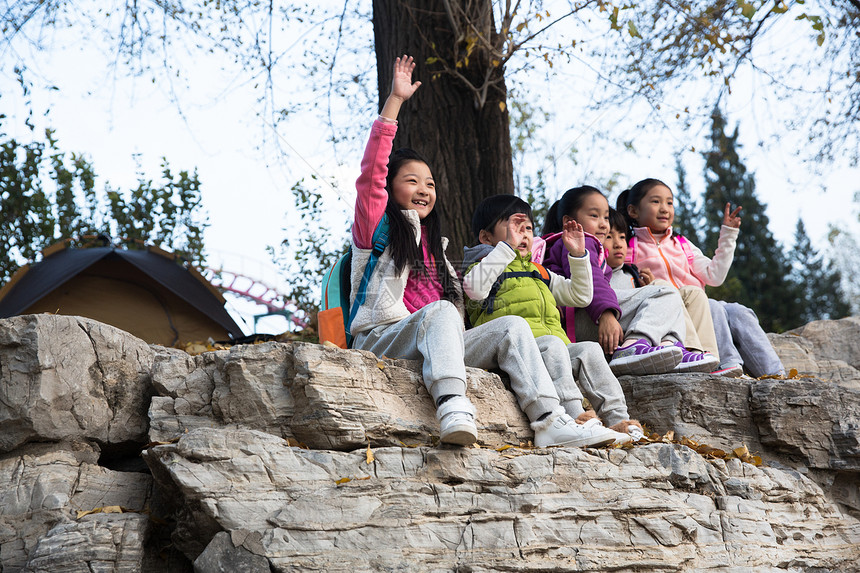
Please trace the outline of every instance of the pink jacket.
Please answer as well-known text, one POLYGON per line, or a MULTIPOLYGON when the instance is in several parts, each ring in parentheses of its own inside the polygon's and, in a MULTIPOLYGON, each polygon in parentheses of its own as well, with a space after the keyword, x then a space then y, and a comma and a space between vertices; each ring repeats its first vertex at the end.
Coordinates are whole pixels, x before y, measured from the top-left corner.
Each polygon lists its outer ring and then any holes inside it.
MULTIPOLYGON (((384 214, 388 199, 388 193, 385 188, 388 169, 388 162, 397 128, 397 124, 376 120, 372 126, 370 136, 361 165, 361 173, 356 182, 357 195, 355 205, 355 215, 352 231, 353 243, 357 249, 368 250, 372 248, 372 237, 384 214)), ((398 305, 402 303, 408 312, 412 313, 429 303, 440 299, 443 290, 436 277, 413 277, 408 271, 399 280, 406 280, 398 305)), ((434 263, 428 250, 419 222, 416 227, 423 253, 425 266, 432 269, 434 263)))
POLYGON ((663 279, 678 288, 685 285, 697 286, 701 288, 705 286, 720 286, 724 281, 732 262, 739 229, 722 225, 718 245, 712 260, 705 256, 700 249, 687 241, 693 255, 693 262, 691 266, 686 253, 670 228, 661 235, 654 235, 648 227, 634 227, 635 249, 629 249, 625 262, 635 264, 640 268, 649 268, 657 279, 663 279))

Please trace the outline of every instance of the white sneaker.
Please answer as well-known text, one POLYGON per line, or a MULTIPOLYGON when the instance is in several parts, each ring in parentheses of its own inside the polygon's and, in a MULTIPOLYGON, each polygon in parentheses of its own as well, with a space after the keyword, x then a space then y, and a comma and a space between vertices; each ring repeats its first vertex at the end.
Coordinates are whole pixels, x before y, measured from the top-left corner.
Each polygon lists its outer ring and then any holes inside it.
POLYGON ((476 411, 470 400, 465 396, 456 396, 447 400, 437 408, 436 416, 440 423, 440 441, 444 443, 467 446, 477 442, 477 430, 475 422, 476 411))
POLYGON ((612 445, 621 445, 629 443, 633 441, 633 437, 628 433, 618 432, 610 428, 606 428, 613 433, 615 439, 612 445))
POLYGON ((535 432, 535 447, 568 446, 597 447, 613 443, 616 438, 613 431, 603 427, 602 423, 596 418, 589 420, 584 424, 577 424, 573 418, 565 413, 552 412, 546 419, 531 424, 535 432))
POLYGON ((743 367, 740 365, 732 365, 725 368, 722 368, 711 372, 712 375, 716 375, 733 378, 738 378, 744 375, 743 367))
POLYGON ((640 427, 635 425, 629 425, 628 428, 628 434, 634 442, 638 442, 640 440, 645 438, 644 433, 640 427))

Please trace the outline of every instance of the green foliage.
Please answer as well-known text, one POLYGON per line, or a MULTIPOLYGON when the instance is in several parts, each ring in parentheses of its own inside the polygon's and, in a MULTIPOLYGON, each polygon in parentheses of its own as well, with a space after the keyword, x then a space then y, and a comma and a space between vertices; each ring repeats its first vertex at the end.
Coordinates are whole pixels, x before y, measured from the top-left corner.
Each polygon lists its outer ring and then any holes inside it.
MULTIPOLYGON (((277 248, 268 247, 269 253, 275 263, 291 278, 289 291, 284 296, 297 307, 304 316, 310 319, 311 326, 315 323, 315 316, 320 308, 320 286, 325 273, 349 247, 348 224, 345 217, 333 217, 330 211, 324 209, 319 179, 314 176, 311 181, 316 184, 313 188, 306 186, 304 179, 295 183, 291 189, 300 221, 299 225, 284 229, 286 237, 277 248), (330 220, 336 221, 331 227, 324 222, 330 220)), ((329 182, 333 187, 336 182, 329 182)))
POLYGON ((674 232, 684 236, 696 245, 702 245, 702 240, 700 234, 703 224, 702 217, 698 203, 692 196, 687 184, 686 172, 679 153, 676 157, 676 168, 677 182, 674 197, 675 218, 674 223, 674 232))
POLYGON ((536 161, 552 162, 553 157, 540 157, 536 151, 540 146, 538 136, 541 127, 551 121, 551 115, 536 105, 519 98, 510 98, 509 102, 510 112, 509 117, 511 137, 512 161, 514 172, 515 194, 531 205, 534 219, 535 234, 538 234, 549 207, 544 169, 541 165, 536 169, 531 165, 536 161))
MULTIPOLYGON (((839 271, 841 278, 840 288, 846 302, 850 308, 850 313, 854 315, 860 315, 860 281, 858 281, 858 269, 860 269, 860 237, 854 227, 846 229, 832 224, 829 226, 828 239, 830 249, 829 258, 832 265, 839 271)), ((856 192, 853 199, 853 217, 860 224, 860 192, 856 192)))
POLYGON ((712 115, 711 149, 704 153, 706 161, 706 191, 704 201, 705 238, 703 251, 709 255, 716 249, 726 204, 743 207, 741 214, 743 219, 730 275, 738 280, 737 285, 728 281, 721 287, 708 289, 711 298, 739 302, 753 309, 765 330, 779 332, 801 325, 795 284, 789 278, 791 268, 780 246, 769 229, 769 220, 765 212, 765 205, 760 202, 756 194, 754 177, 748 173, 738 154, 738 129, 729 136, 726 132, 726 122, 720 111, 715 109, 712 115))
POLYGON ((105 188, 103 193, 97 192, 95 168, 82 154, 63 152, 53 132, 49 128, 42 139, 34 137, 34 141, 24 142, 8 137, 0 130, 0 282, 6 282, 21 264, 38 258, 40 250, 62 239, 77 240, 86 235, 106 235, 129 243, 142 242, 156 245, 181 254, 191 262, 200 263, 204 257, 203 231, 209 224, 202 213, 200 183, 196 173, 181 172, 174 175, 165 158, 162 165, 162 179, 158 184, 141 176, 137 187, 128 191, 105 188))
POLYGON ((793 266, 791 277, 796 286, 797 302, 800 312, 800 320, 801 324, 816 320, 841 318, 849 314, 850 308, 843 296, 841 289, 841 275, 831 261, 826 261, 813 246, 804 226, 802 219, 798 219, 794 239, 794 247, 790 252, 788 257, 793 266))

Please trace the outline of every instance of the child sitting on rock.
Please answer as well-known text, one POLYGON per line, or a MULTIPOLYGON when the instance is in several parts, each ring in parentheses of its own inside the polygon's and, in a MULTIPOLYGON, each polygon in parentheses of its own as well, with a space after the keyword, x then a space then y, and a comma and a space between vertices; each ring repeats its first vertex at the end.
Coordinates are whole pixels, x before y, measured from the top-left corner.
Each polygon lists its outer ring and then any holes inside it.
POLYGON ((561 325, 557 303, 570 306, 585 306, 591 301, 592 290, 591 269, 585 248, 582 227, 573 220, 565 225, 562 238, 570 263, 571 275, 569 279, 548 271, 531 260, 533 233, 532 211, 528 203, 513 195, 496 195, 481 202, 473 216, 472 229, 479 245, 465 249, 463 282, 468 316, 472 326, 479 326, 504 316, 517 315, 526 319, 541 349, 546 365, 566 412, 586 427, 598 428, 602 423, 583 407, 583 396, 576 384, 574 375, 599 416, 610 424, 615 443, 626 443, 643 437, 641 425, 635 420, 630 419, 621 386, 609 368, 599 345, 593 342, 571 343, 561 325), (557 344, 560 339, 567 347, 571 362, 553 360, 552 355, 543 351, 550 344, 557 344))
MULTIPOLYGON (((654 275, 679 289, 685 285, 701 287, 720 286, 725 280, 733 260, 741 219, 739 206, 732 210, 730 204, 726 204, 717 247, 711 259, 687 239, 673 232, 674 199, 672 190, 660 180, 649 178, 640 181, 620 194, 616 202, 617 209, 626 218, 630 231, 630 244, 629 261, 643 267, 650 267, 654 275)), ((753 310, 741 304, 710 299, 709 303, 720 359, 719 371, 725 375, 740 375, 745 368, 755 377, 770 375, 783 376, 785 370, 753 310)))
MULTIPOLYGON (((625 262, 628 251, 627 221, 620 212, 610 207, 609 216, 610 230, 603 242, 608 266, 612 269, 611 286, 616 291, 642 287, 651 284, 663 286, 672 286, 665 281, 655 278, 650 269, 646 268, 639 269, 635 264, 625 262)), ((716 352, 716 342, 707 295, 700 287, 685 286, 680 289, 684 304, 683 313, 686 330, 684 345, 687 349, 701 352, 706 356, 711 356, 710 361, 716 365, 720 359, 709 350, 713 348, 716 352)))

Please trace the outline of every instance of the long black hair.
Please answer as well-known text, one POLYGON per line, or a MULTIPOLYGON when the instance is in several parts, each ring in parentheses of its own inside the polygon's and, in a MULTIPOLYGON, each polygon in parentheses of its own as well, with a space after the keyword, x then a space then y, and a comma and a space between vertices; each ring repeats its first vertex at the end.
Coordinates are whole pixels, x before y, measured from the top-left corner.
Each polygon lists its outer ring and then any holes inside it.
MULTIPOLYGON (((431 271, 425 267, 422 249, 420 241, 416 243, 414 229, 402 212, 402 207, 397 204, 393 196, 393 181, 404 164, 415 161, 421 162, 429 166, 427 160, 418 152, 409 148, 402 148, 393 152, 389 160, 386 181, 386 189, 388 193, 388 200, 385 211, 389 218, 390 226, 390 237, 389 246, 396 270, 399 274, 408 264, 413 271, 429 277, 431 271)), ((440 218, 435 208, 421 221, 427 241, 427 245, 435 265, 433 272, 443 289, 442 299, 457 303, 462 300, 462 294, 457 284, 457 279, 448 272, 442 247, 442 235, 440 218)))
POLYGON ((628 206, 632 205, 637 207, 648 192, 655 187, 662 186, 671 189, 670 187, 660 180, 652 178, 646 178, 634 184, 631 188, 624 191, 619 195, 616 201, 616 210, 623 215, 627 224, 627 236, 632 238, 633 228, 639 224, 628 212, 628 206))

